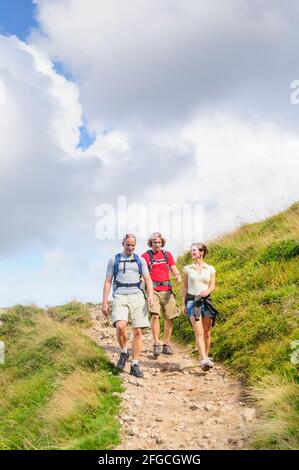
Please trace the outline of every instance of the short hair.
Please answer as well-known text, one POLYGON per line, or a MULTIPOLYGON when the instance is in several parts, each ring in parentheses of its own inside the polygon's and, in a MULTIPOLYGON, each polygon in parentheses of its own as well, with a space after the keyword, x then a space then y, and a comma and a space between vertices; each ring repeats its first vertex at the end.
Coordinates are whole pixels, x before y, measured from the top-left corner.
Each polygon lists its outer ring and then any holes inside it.
POLYGON ((135 235, 131 233, 126 233, 128 234, 125 234, 122 241, 123 243, 129 238, 134 238, 136 243, 136 237, 135 235))
POLYGON ((153 232, 148 239, 147 244, 150 247, 152 247, 152 241, 157 238, 160 238, 162 242, 162 247, 164 247, 166 243, 166 238, 159 232, 153 232))
POLYGON ((200 242, 195 242, 191 244, 191 249, 194 245, 195 246, 199 249, 202 249, 204 252, 204 256, 202 257, 205 257, 208 252, 208 248, 207 247, 204 243, 200 242))

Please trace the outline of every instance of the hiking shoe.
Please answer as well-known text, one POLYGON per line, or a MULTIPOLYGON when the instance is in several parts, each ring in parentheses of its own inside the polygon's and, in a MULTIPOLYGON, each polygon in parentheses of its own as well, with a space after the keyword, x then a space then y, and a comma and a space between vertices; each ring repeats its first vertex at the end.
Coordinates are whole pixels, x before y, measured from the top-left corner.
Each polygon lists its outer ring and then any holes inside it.
POLYGON ((161 354, 161 349, 160 344, 154 344, 153 349, 153 353, 154 357, 158 358, 157 357, 161 354))
POLYGON ((200 365, 203 371, 208 371, 211 367, 210 362, 208 358, 207 358, 200 360, 200 365))
POLYGON ((209 361, 209 366, 212 368, 214 365, 214 363, 211 357, 207 357, 208 363, 209 361))
POLYGON ((129 357, 129 353, 121 352, 120 356, 117 363, 116 368, 121 370, 124 369, 126 362, 129 357))
POLYGON ((133 364, 135 365, 131 365, 130 374, 138 378, 143 378, 143 373, 141 372, 138 364, 133 364))
POLYGON ((168 355, 173 355, 172 349, 171 348, 168 344, 164 344, 163 346, 162 353, 168 355))

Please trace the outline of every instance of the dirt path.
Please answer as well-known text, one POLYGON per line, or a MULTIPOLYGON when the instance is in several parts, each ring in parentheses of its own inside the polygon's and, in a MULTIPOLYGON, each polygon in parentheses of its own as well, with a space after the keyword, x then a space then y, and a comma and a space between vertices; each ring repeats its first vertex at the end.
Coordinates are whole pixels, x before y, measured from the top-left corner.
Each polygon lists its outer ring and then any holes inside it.
MULTIPOLYGON (((217 364, 208 372, 203 372, 198 366, 198 360, 191 358, 191 349, 173 343, 174 356, 161 355, 154 361, 152 354, 152 337, 150 332, 144 335, 140 366, 144 374, 144 379, 138 379, 129 375, 130 359, 122 375, 125 390, 122 394, 123 406, 120 418, 122 425, 122 442, 116 449, 247 449, 250 434, 255 421, 255 410, 249 407, 244 400, 244 394, 240 383, 230 376, 221 365, 217 364)), ((87 334, 106 351, 111 362, 116 363, 119 356, 119 350, 114 330, 99 309, 91 309, 90 313, 94 325, 87 334)))

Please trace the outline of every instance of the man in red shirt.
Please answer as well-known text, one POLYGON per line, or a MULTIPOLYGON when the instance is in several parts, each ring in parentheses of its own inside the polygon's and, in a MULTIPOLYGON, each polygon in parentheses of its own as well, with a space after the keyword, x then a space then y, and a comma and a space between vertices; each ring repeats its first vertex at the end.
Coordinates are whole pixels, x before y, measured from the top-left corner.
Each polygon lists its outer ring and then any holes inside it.
POLYGON ((172 322, 180 313, 173 294, 169 274, 170 270, 178 283, 181 283, 181 277, 171 253, 163 249, 166 242, 165 238, 158 232, 154 232, 150 237, 148 241, 149 250, 141 256, 146 260, 154 287, 154 302, 150 309, 152 334, 154 341, 153 354, 156 359, 161 352, 159 340, 160 326, 160 317, 162 312, 165 320, 164 325, 164 337, 162 353, 167 354, 173 354, 169 344, 172 332, 172 322))

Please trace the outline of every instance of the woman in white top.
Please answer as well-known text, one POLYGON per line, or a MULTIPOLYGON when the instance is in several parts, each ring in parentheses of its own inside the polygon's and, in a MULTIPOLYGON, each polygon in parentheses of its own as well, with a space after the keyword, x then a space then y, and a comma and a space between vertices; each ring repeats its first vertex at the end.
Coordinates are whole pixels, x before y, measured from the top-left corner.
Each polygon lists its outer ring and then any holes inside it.
POLYGON ((218 312, 214 307, 209 296, 215 288, 215 274, 216 272, 214 267, 205 263, 204 258, 208 251, 207 247, 202 243, 193 243, 191 249, 192 263, 184 267, 184 278, 182 298, 182 310, 184 315, 188 314, 189 319, 193 327, 195 335, 196 345, 200 355, 200 364, 203 370, 209 370, 213 365, 211 358, 208 357, 210 346, 210 339, 211 327, 218 312))

